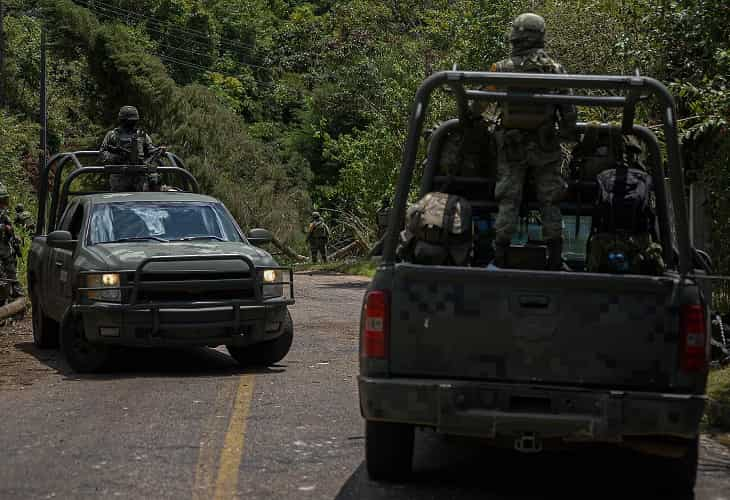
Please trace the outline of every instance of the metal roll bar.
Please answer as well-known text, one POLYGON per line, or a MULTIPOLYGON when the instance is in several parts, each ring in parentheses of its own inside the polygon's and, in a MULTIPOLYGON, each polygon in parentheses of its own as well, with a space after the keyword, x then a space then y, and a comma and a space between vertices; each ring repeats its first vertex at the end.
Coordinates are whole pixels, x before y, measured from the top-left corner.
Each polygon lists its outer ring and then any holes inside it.
MULTIPOLYGON (((487 100, 524 99, 528 103, 535 95, 533 89, 611 89, 625 91, 630 95, 624 98, 613 96, 593 96, 561 94, 554 97, 547 97, 548 94, 536 94, 540 100, 570 104, 615 107, 619 105, 619 99, 623 99, 624 131, 628 119, 633 119, 637 102, 656 96, 663 108, 663 129, 667 148, 667 162, 671 185, 671 195, 679 254, 679 272, 685 276, 691 269, 691 246, 688 235, 688 218, 679 147, 674 99, 667 88, 657 80, 648 77, 634 76, 562 75, 516 73, 443 71, 429 76, 417 90, 413 107, 392 211, 390 217, 389 226, 396 229, 387 232, 385 241, 383 258, 386 265, 394 264, 399 231, 404 221, 408 194, 413 176, 419 144, 431 95, 436 89, 446 86, 453 90, 456 86, 477 85, 480 89, 491 85, 497 88, 509 88, 505 93, 468 90, 463 91, 469 97, 487 100), (519 88, 531 89, 529 92, 519 92, 519 88)), ((655 139, 648 138, 646 130, 633 128, 633 123, 631 128, 650 145, 650 154, 659 155, 653 145, 655 139)), ((468 116, 468 101, 458 98, 459 116, 468 116)), ((666 196, 659 193, 664 190, 657 181, 657 197, 666 196)), ((662 238, 667 232, 666 228, 662 228, 662 238)), ((663 179, 663 174, 655 178, 663 179)))

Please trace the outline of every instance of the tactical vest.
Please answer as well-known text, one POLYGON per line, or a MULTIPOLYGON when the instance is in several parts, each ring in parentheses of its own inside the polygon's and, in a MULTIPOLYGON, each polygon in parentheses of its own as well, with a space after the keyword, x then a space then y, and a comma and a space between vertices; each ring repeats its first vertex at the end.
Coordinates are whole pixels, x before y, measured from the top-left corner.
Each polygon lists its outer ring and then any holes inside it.
POLYGON ((323 221, 319 221, 317 222, 313 222, 310 232, 312 239, 327 239, 328 235, 328 231, 327 227, 323 221))
MULTIPOLYGON (((505 102, 501 104, 501 116, 502 126, 506 128, 528 130, 534 130, 554 122, 556 111, 556 106, 552 104, 505 102)), ((495 64, 495 71, 502 72, 557 74, 565 73, 563 67, 544 52, 544 50, 538 49, 525 56, 513 56, 495 64)), ((507 89, 525 92, 548 93, 547 89, 507 89)))
POLYGON ((116 146, 122 147, 130 152, 129 156, 126 160, 130 165, 134 165, 142 163, 145 157, 145 151, 146 133, 140 129, 136 130, 132 133, 126 133, 120 128, 114 129, 116 146))

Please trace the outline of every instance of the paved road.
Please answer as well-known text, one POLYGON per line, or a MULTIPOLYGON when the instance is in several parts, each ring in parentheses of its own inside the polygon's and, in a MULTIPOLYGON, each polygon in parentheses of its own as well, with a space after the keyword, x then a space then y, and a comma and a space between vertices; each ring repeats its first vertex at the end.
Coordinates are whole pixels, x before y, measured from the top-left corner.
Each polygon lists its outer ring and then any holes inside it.
MULTIPOLYGON (((354 277, 298 275, 298 304, 294 307, 295 343, 290 354, 280 365, 258 373, 239 369, 224 350, 128 351, 120 353, 108 374, 81 377, 71 373, 55 351, 37 351, 32 344, 28 320, 0 330, 0 499, 51 498, 222 498, 424 499, 655 498, 668 498, 666 493, 657 493, 662 471, 647 471, 639 460, 625 454, 590 451, 579 455, 544 455, 528 457, 493 451, 480 444, 419 433, 417 438, 414 479, 407 484, 380 484, 368 481, 363 464, 363 427, 358 411, 355 377, 357 372, 357 315, 366 281, 354 277)), ((730 452, 705 438, 696 499, 730 500, 730 452)))

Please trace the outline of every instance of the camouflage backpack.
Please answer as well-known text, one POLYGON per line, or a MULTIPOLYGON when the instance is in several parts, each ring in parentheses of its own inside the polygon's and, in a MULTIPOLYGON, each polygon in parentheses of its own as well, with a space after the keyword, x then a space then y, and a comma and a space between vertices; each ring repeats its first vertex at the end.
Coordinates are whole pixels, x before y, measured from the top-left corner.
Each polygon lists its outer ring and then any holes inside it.
POLYGON ((420 200, 409 208, 406 217, 406 227, 401 233, 398 254, 401 259, 418 264, 437 265, 452 265, 463 266, 468 264, 472 247, 472 219, 471 206, 467 200, 461 197, 444 193, 434 192, 427 194, 420 200))
MULTIPOLYGON (((555 120, 556 105, 549 104, 505 102, 501 104, 502 116, 502 125, 506 128, 529 130, 535 130, 555 120)), ((548 55, 544 50, 539 49, 526 56, 515 56, 495 64, 494 70, 501 72, 535 73, 550 74, 560 74, 565 73, 563 67, 548 55)), ((520 89, 524 92, 548 93, 547 89, 520 89)))

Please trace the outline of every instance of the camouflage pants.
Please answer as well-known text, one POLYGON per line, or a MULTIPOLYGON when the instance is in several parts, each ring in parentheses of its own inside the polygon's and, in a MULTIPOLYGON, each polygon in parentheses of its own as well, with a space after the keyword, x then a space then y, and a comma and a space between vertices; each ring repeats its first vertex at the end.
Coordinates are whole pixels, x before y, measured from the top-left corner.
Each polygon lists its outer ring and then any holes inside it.
POLYGON ((313 264, 318 262, 318 256, 321 255, 323 262, 327 262, 326 240, 322 239, 312 239, 310 242, 310 251, 313 264))
POLYGON ((557 143, 547 151, 540 146, 536 140, 526 133, 515 130, 499 130, 495 135, 498 147, 498 175, 495 190, 495 198, 499 205, 499 211, 495 222, 496 242, 503 245, 508 245, 517 229, 518 217, 523 195, 523 190, 526 178, 529 174, 536 187, 538 201, 541 206, 541 212, 543 236, 544 240, 553 240, 562 239, 562 220, 559 203, 565 191, 566 185, 561 173, 562 153, 557 143))
POLYGON ((146 181, 145 176, 137 175, 132 176, 121 174, 110 174, 110 188, 112 192, 140 192, 144 191, 144 186, 146 181))
POLYGON ((659 275, 665 271, 665 265, 662 255, 662 246, 654 242, 648 233, 643 233, 636 235, 621 235, 610 233, 599 233, 592 236, 588 244, 587 267, 588 272, 609 273, 624 272, 630 274, 659 275), (609 256, 612 253, 622 253, 625 258, 624 271, 617 271, 611 264, 609 256))
POLYGON ((9 245, 4 242, 0 242, 0 276, 9 280, 17 281, 17 257, 13 254, 9 245))

